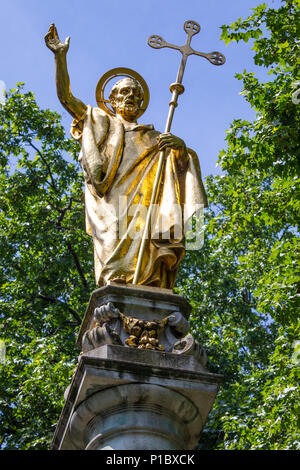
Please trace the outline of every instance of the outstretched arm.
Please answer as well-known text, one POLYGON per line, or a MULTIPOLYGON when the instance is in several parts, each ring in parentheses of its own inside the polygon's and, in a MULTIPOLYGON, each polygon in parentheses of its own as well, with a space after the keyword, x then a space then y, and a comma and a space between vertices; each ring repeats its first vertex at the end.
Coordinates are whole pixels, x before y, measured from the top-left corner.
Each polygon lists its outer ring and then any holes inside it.
POLYGON ((61 103, 68 112, 76 119, 80 119, 86 111, 87 107, 82 101, 76 98, 71 94, 69 77, 67 67, 66 55, 69 47, 69 36, 63 44, 60 40, 55 25, 51 24, 48 32, 45 37, 45 42, 48 48, 54 53, 55 57, 56 79, 57 94, 61 103))

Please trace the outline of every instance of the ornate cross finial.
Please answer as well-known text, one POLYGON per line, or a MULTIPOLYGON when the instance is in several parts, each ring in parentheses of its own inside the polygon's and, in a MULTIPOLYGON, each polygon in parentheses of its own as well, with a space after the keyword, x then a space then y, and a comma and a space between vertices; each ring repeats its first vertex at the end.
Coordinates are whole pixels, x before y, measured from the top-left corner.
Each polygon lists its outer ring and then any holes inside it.
POLYGON ((167 43, 162 37, 157 35, 153 35, 148 38, 148 44, 153 48, 158 49, 167 47, 173 49, 180 51, 182 54, 182 59, 178 73, 176 82, 181 83, 187 59, 189 55, 197 55, 205 58, 214 65, 223 65, 225 62, 225 57, 222 53, 215 51, 209 53, 205 53, 197 51, 191 48, 190 44, 192 37, 200 32, 200 26, 196 21, 189 20, 184 23, 184 29, 187 34, 186 44, 182 46, 178 46, 173 44, 167 43))
MULTIPOLYGON (((177 105, 178 96, 184 92, 184 87, 182 84, 182 80, 188 56, 191 55, 197 55, 205 58, 214 65, 223 65, 225 62, 225 57, 222 53, 215 51, 208 53, 199 52, 192 49, 190 45, 192 36, 200 32, 200 26, 196 21, 189 20, 184 23, 184 29, 187 34, 187 39, 185 45, 179 46, 165 42, 161 36, 153 35, 148 38, 148 44, 155 49, 160 49, 165 47, 177 50, 181 52, 182 58, 175 83, 170 84, 170 90, 172 93, 172 98, 169 104, 170 107, 165 129, 165 133, 170 132, 172 122, 175 109, 177 105)), ((159 158, 156 176, 153 187, 153 191, 149 208, 147 214, 145 225, 138 256, 136 268, 133 280, 133 284, 137 284, 139 278, 146 241, 148 237, 151 217, 158 192, 161 174, 163 169, 164 157, 164 151, 161 151, 159 158)))

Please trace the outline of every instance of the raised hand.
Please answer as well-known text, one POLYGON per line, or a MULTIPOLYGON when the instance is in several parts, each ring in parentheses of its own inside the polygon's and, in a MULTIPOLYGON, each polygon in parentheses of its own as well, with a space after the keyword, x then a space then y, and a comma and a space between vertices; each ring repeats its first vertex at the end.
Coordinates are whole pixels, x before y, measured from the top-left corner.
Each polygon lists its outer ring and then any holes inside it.
POLYGON ((48 32, 45 36, 45 42, 47 47, 55 54, 60 53, 62 52, 66 54, 68 50, 69 47, 70 37, 67 37, 65 43, 61 42, 58 35, 57 30, 54 24, 51 24, 48 32))
POLYGON ((69 46, 70 37, 67 37, 65 43, 61 42, 58 35, 55 25, 51 24, 48 32, 45 37, 46 46, 54 53, 55 59, 56 81, 56 86, 58 98, 65 109, 71 114, 73 118, 78 119, 82 118, 88 107, 80 100, 72 95, 70 87, 70 81, 67 66, 67 59, 66 54, 68 50, 69 46))

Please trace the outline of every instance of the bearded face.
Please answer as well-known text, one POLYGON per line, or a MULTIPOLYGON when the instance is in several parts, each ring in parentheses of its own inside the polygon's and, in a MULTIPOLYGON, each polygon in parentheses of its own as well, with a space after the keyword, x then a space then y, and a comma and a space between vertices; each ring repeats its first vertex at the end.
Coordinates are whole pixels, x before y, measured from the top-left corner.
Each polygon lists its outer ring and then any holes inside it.
POLYGON ((136 121, 140 111, 141 104, 143 99, 143 95, 142 91, 140 87, 136 81, 131 79, 124 79, 120 81, 113 87, 109 97, 112 106, 116 113, 122 116, 126 120, 132 122, 136 121))

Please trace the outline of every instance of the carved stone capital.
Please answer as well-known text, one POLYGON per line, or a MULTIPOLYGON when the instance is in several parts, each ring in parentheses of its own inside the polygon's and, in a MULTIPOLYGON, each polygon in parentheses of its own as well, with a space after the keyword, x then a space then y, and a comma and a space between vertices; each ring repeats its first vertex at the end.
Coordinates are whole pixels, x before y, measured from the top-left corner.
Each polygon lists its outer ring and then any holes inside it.
POLYGON ((134 288, 115 286, 107 286, 95 292, 103 295, 98 297, 92 296, 84 322, 85 331, 81 333, 81 351, 84 353, 105 345, 121 345, 128 348, 146 349, 166 352, 178 355, 188 355, 193 357, 205 367, 206 361, 206 353, 188 332, 190 328, 188 318, 186 301, 180 296, 167 293, 161 289, 140 288, 136 286, 134 288))
POLYGON ((165 351, 180 355, 191 355, 205 367, 207 360, 206 352, 193 337, 191 334, 187 334, 190 327, 188 320, 182 315, 180 311, 175 311, 161 320, 148 320, 124 315, 112 302, 108 302, 94 309, 94 316, 91 329, 86 332, 83 336, 82 343, 82 352, 86 352, 101 346, 112 344, 141 349, 150 349, 160 351, 165 351))

